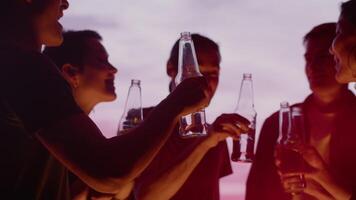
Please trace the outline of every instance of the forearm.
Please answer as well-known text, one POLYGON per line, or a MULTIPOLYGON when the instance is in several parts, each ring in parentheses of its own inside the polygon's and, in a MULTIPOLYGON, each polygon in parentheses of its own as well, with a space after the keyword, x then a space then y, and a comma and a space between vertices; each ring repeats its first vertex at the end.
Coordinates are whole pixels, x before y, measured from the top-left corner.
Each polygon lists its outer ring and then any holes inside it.
POLYGON ((139 175, 150 162, 164 143, 177 122, 180 111, 168 102, 164 100, 152 113, 149 118, 139 127, 126 136, 109 139, 104 138, 94 123, 84 114, 77 115, 56 123, 37 133, 37 137, 51 153, 69 169, 87 184, 91 187, 100 192, 107 193, 116 193, 120 187, 131 181, 139 175))
POLYGON ((333 179, 326 170, 321 170, 323 171, 317 172, 321 174, 320 176, 317 176, 318 181, 321 186, 332 195, 335 199, 340 200, 350 200, 352 195, 351 191, 346 190, 346 189, 341 187, 337 184, 335 182, 333 179))
POLYGON ((119 152, 127 152, 125 160, 118 161, 122 172, 127 175, 124 175, 128 182, 132 181, 141 174, 143 170, 147 167, 164 144, 178 122, 180 110, 167 102, 164 101, 154 109, 149 116, 140 126, 126 134, 118 137, 112 138, 110 142, 110 151, 119 152))
POLYGON ((201 142, 188 157, 180 163, 162 174, 153 182, 148 183, 144 183, 145 185, 140 188, 137 193, 137 198, 140 200, 148 200, 152 199, 159 200, 164 200, 169 199, 179 190, 208 151, 211 147, 207 145, 205 141, 201 142))

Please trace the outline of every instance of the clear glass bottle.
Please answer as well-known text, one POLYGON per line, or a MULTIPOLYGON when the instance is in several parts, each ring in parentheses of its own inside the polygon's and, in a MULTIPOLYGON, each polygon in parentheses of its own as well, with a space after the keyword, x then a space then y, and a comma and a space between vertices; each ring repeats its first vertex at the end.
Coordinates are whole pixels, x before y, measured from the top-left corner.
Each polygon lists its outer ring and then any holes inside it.
MULTIPOLYGON (((305 170, 306 164, 301 154, 297 149, 298 146, 304 143, 305 139, 304 121, 301 107, 295 106, 290 109, 289 104, 285 102, 282 102, 279 114, 279 135, 277 143, 277 156, 280 162, 279 170, 283 173, 299 172, 305 170)), ((305 187, 305 180, 302 174, 295 178, 299 178, 300 182, 298 185, 305 187)), ((293 193, 292 195, 297 195, 293 193)))
MULTIPOLYGON (((204 76, 200 72, 193 41, 189 32, 182 32, 179 43, 179 52, 178 67, 178 71, 177 75, 175 79, 175 86, 179 85, 183 80, 189 78, 193 77, 204 76)), ((182 117, 181 116, 180 122, 179 133, 182 138, 199 137, 207 135, 207 128, 205 110, 203 109, 199 111, 182 117)))
POLYGON ((289 137, 291 130, 291 114, 290 107, 288 102, 285 101, 280 103, 279 118, 279 134, 277 142, 279 144, 283 144, 285 140, 289 137))
POLYGON ((125 134, 128 130, 137 126, 143 119, 142 101, 140 80, 132 79, 131 82, 130 88, 129 88, 127 97, 125 105, 124 112, 120 120, 119 124, 118 135, 120 135, 125 134))
POLYGON ((248 162, 252 162, 254 158, 255 131, 256 129, 256 118, 257 114, 254 108, 253 85, 252 78, 252 74, 248 73, 244 73, 243 75, 237 107, 235 111, 238 114, 244 117, 250 121, 249 130, 248 132, 241 133, 239 141, 233 141, 233 151, 231 157, 231 161, 248 162))

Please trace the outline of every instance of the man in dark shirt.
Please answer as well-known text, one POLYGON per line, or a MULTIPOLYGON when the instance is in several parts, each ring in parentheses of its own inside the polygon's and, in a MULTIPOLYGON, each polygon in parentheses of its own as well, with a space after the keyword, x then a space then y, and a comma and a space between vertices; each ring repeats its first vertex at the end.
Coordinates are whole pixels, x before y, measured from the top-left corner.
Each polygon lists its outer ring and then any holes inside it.
POLYGON ((278 113, 275 113, 266 120, 262 128, 256 154, 255 160, 252 166, 247 182, 246 200, 258 200, 262 199, 269 200, 280 200, 296 198, 299 199, 349 199, 352 188, 355 188, 356 178, 355 174, 356 160, 352 154, 356 146, 354 130, 356 101, 354 94, 347 89, 347 85, 338 83, 335 79, 335 63, 332 56, 328 52, 334 36, 336 27, 334 23, 327 23, 314 27, 304 38, 304 44, 306 48, 305 57, 306 63, 305 70, 309 85, 312 92, 303 103, 299 104, 303 110, 306 127, 307 143, 313 151, 314 158, 302 153, 303 156, 313 169, 313 173, 305 172, 306 188, 295 185, 285 176, 279 177, 275 163, 274 153, 278 135, 278 113), (317 162, 323 164, 319 166, 312 164, 317 162), (292 193, 297 194, 292 197, 292 193), (323 174, 322 179, 319 175, 323 174))
MULTIPOLYGON (((178 127, 176 127, 169 139, 152 163, 138 180, 135 186, 135 193, 138 198, 153 199, 206 200, 215 200, 219 199, 219 179, 232 173, 226 141, 224 140, 215 146, 203 153, 199 152, 207 138, 198 138, 182 139, 178 133, 178 127), (195 163, 195 168, 190 167, 189 163, 195 163)), ((220 63, 220 54, 218 45, 213 41, 205 37, 198 34, 192 34, 192 38, 195 46, 200 71, 208 81, 209 89, 210 93, 212 98, 217 88, 219 79, 220 63)), ((172 85, 177 74, 178 64, 178 47, 179 41, 177 41, 173 47, 170 57, 167 63, 167 74, 171 77, 170 90, 172 90, 172 85)))

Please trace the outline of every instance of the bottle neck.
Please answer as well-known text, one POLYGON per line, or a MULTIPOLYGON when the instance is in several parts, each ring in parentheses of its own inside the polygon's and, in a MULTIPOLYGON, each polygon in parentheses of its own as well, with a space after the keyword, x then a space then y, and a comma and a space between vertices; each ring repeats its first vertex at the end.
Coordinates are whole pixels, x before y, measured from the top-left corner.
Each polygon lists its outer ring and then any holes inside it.
POLYGON ((240 91, 238 102, 238 106, 237 109, 239 110, 246 109, 250 110, 254 110, 254 104, 253 87, 252 80, 250 79, 243 79, 241 86, 240 91))
POLYGON ((187 78, 202 76, 200 72, 195 50, 193 41, 190 39, 185 38, 181 38, 180 42, 179 43, 179 51, 178 68, 178 72, 176 78, 176 85, 177 85, 182 81, 187 78))
POLYGON ((279 133, 278 142, 279 144, 283 144, 284 141, 288 138, 291 131, 291 116, 290 107, 288 106, 283 106, 285 107, 281 107, 279 113, 279 133))

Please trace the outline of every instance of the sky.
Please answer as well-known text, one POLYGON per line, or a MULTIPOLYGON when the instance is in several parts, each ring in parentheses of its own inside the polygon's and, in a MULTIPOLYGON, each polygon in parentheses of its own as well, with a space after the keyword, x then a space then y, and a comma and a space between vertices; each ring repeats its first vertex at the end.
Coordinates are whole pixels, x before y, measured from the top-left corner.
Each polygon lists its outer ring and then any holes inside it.
MULTIPOLYGON (((98 105, 90 115, 107 137, 114 136, 121 116, 131 79, 141 79, 143 106, 154 106, 167 96, 169 79, 165 70, 165 65, 171 48, 181 32, 188 31, 204 35, 214 40, 219 44, 222 57, 220 80, 217 92, 212 102, 206 110, 208 122, 211 122, 222 113, 232 113, 235 109, 243 73, 250 72, 253 76, 255 108, 258 114, 257 123, 257 137, 260 128, 265 118, 278 109, 280 101, 287 101, 294 103, 302 101, 310 92, 304 72, 303 47, 302 38, 312 27, 321 23, 337 21, 341 0, 279 0, 259 1, 237 0, 109 0, 102 1, 95 0, 69 0, 70 6, 61 22, 66 30, 74 30, 90 29, 98 31, 104 38, 103 43, 109 53, 111 63, 118 68, 115 84, 118 97, 116 101, 98 105)), ((244 198, 245 184, 250 164, 231 163, 235 173, 221 180, 221 200, 239 200, 244 198)))

